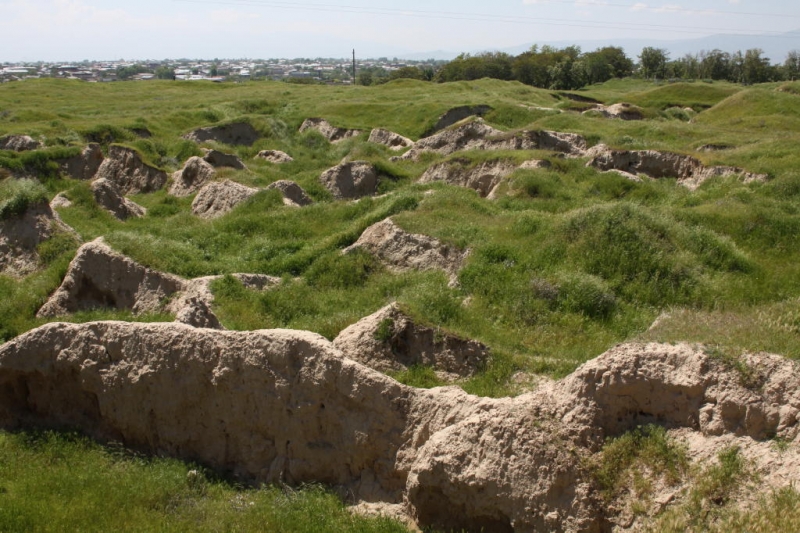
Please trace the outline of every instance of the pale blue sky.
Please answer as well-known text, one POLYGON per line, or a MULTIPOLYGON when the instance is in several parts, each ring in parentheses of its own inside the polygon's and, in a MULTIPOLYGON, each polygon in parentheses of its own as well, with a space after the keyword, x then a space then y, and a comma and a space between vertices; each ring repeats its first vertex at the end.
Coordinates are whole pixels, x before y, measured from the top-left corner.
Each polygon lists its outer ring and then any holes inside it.
MULTIPOLYGON (((293 2, 262 0, 0 0, 0 61, 108 59, 251 57, 345 57, 355 46, 360 57, 390 56, 438 50, 469 51, 506 48, 533 42, 599 39, 612 43, 619 39, 684 39, 722 33, 780 33, 800 29, 800 1, 796 0, 473 0, 404 0, 317 0, 293 2)), ((800 39, 791 47, 800 49, 800 39)))

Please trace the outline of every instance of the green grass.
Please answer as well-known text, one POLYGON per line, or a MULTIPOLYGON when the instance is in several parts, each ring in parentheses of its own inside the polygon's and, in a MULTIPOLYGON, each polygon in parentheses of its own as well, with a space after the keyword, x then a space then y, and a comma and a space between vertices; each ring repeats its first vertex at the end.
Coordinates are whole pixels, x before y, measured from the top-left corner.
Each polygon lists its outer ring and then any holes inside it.
POLYGON ((37 181, 29 179, 16 179, 8 178, 0 182, 0 220, 8 219, 14 217, 24 214, 28 207, 35 204, 47 203, 48 197, 46 188, 37 181))
POLYGON ((42 532, 79 531, 147 531, 170 532, 199 531, 242 531, 315 532, 328 531, 397 533, 408 531, 404 525, 384 518, 363 518, 350 514, 336 495, 318 486, 307 486, 298 491, 288 488, 243 486, 220 478, 200 467, 169 459, 144 457, 116 446, 101 446, 78 434, 28 431, 20 433, 0 432, 0 530, 42 532))
MULTIPOLYGON (((317 201, 302 210, 284 207, 277 192, 261 193, 219 220, 205 221, 190 215, 191 198, 175 199, 161 191, 132 198, 150 210, 146 217, 121 223, 96 206, 87 183, 46 177, 47 196, 63 190, 75 204, 59 213, 87 241, 103 235, 112 247, 149 267, 187 277, 254 271, 284 278, 279 288, 263 293, 244 290, 231 278, 216 284, 216 311, 228 329, 279 327, 310 329, 333 339, 344 327, 396 300, 418 320, 488 344, 495 355, 487 370, 461 386, 480 394, 503 395, 513 390, 508 381, 517 370, 561 376, 617 343, 642 336, 656 316, 667 310, 682 310, 690 316, 740 317, 741 333, 726 339, 708 331, 691 333, 703 323, 678 325, 659 338, 708 341, 737 350, 763 345, 796 358, 800 345, 789 332, 761 338, 745 327, 745 316, 800 297, 800 237, 798 132, 793 125, 796 95, 767 86, 744 89, 725 83, 656 85, 642 80, 614 80, 580 92, 606 103, 630 101, 645 108, 651 120, 626 122, 524 108, 553 106, 561 101, 550 92, 498 80, 437 84, 404 79, 376 87, 295 86, 280 83, 210 84, 171 83, 84 85, 48 79, 0 86, 0 108, 10 110, 0 121, 0 131, 20 131, 44 138, 51 150, 74 149, 89 140, 125 143, 138 149, 147 160, 173 171, 200 149, 180 136, 197 127, 247 120, 263 135, 252 147, 213 146, 243 157, 249 171, 220 170, 218 176, 261 188, 278 179, 294 179, 317 201), (562 160, 547 152, 478 152, 454 155, 475 165, 492 160, 549 159, 552 168, 514 172, 505 186, 507 195, 494 202, 443 184, 418 185, 414 182, 429 166, 449 158, 426 156, 420 162, 388 160, 394 152, 366 142, 366 135, 333 145, 314 132, 296 133, 306 117, 321 116, 338 126, 364 129, 385 127, 414 138, 427 129, 446 110, 457 105, 491 104, 486 120, 501 129, 544 128, 582 133, 594 143, 692 153, 704 143, 725 143, 735 147, 724 152, 696 154, 709 164, 734 164, 771 175, 770 183, 743 185, 734 179, 713 180, 692 193, 668 180, 636 183, 586 167, 582 160, 562 160), (454 289, 443 274, 433 272, 394 274, 366 254, 340 255, 367 227, 389 216, 408 231, 430 235, 472 252, 454 289), (381 197, 353 203, 335 202, 318 181, 319 173, 346 158, 371 160, 382 174, 381 197), (749 114, 782 121, 788 130, 731 126, 731 121, 749 114), (665 107, 693 107, 702 111, 692 124, 658 118, 665 107), (296 159, 285 166, 252 159, 259 149, 284 149, 296 159), (133 131, 148 128, 153 137, 140 140, 133 131)), ((5 340, 42 323, 33 316, 38 306, 57 285, 75 245, 56 240, 42 249, 44 270, 19 283, 0 278, 0 322, 5 340)), ((97 311, 97 318, 117 316, 97 311)))

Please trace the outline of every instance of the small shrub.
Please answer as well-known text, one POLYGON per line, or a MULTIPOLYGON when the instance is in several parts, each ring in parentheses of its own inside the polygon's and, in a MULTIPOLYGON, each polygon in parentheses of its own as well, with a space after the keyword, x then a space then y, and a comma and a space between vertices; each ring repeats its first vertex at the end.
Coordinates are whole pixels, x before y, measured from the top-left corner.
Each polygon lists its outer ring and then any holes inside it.
POLYGON ((0 186, 0 220, 8 219, 13 217, 20 216, 25 213, 29 206, 39 203, 46 203, 48 199, 47 191, 43 185, 37 181, 28 179, 11 179, 3 182, 0 186))
POLYGON ((528 172, 517 178, 514 182, 515 187, 531 198, 548 199, 552 199, 558 197, 561 187, 560 178, 556 174, 537 172, 528 172))
POLYGON ((420 365, 412 365, 405 370, 400 372, 390 374, 390 376, 399 382, 406 385, 419 388, 432 388, 444 385, 446 383, 439 378, 432 367, 420 365))
POLYGON ((688 467, 688 460, 685 449, 670 438, 662 426, 649 425, 635 429, 607 442, 604 446, 596 462, 591 465, 593 476, 607 500, 612 500, 633 482, 632 476, 643 476, 648 469, 652 476, 662 477, 669 484, 677 484, 688 467))
POLYGON ((379 324, 373 336, 375 340, 384 343, 389 341, 392 337, 394 333, 394 320, 390 318, 384 318, 379 324))
POLYGON ((559 284, 558 299, 559 306, 566 311, 580 313, 594 319, 607 319, 614 313, 617 304, 616 298, 606 283, 600 278, 586 274, 576 273, 563 276, 559 284))
POLYGON ((317 259, 305 273, 305 278, 310 285, 319 288, 332 288, 345 289, 360 286, 364 284, 372 271, 376 268, 375 260, 372 255, 360 250, 344 255, 339 250, 328 253, 317 259))
POLYGON ((92 142, 107 145, 133 139, 133 135, 129 132, 122 128, 106 124, 100 124, 81 131, 79 132, 87 142, 92 142))

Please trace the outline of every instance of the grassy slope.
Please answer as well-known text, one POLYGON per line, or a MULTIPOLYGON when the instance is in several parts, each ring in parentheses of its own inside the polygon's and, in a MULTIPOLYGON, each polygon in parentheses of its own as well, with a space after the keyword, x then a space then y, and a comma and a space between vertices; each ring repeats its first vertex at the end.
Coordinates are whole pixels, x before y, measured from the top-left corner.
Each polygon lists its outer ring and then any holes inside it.
MULTIPOLYGON (((135 145, 150 162, 171 171, 200 149, 179 137, 195 127, 247 119, 265 135, 252 147, 224 148, 246 158, 251 172, 221 171, 221 176, 259 187, 281 178, 297 180, 319 203, 301 210, 283 207, 276 193, 261 193, 226 217, 208 223, 189 215, 191 199, 176 200, 161 192, 133 198, 151 210, 144 219, 119 223, 94 205, 87 184, 50 177, 44 181, 50 196, 64 189, 76 205, 60 213, 86 240, 102 235, 118 250, 147 265, 184 276, 259 271, 284 277, 281 287, 263 294, 247 291, 231 278, 216 283, 217 310, 226 326, 233 329, 284 327, 311 329, 332 338, 344 327, 395 299, 419 319, 482 340, 493 348, 494 358, 487 371, 461 386, 476 394, 499 395, 515 392, 509 377, 518 370, 563 375, 614 344, 628 339, 714 343, 734 355, 744 350, 768 350, 800 358, 799 151, 800 96, 771 85, 745 89, 727 84, 683 84, 655 87, 644 81, 613 81, 581 92, 606 103, 628 101, 641 105, 654 120, 625 122, 524 108, 558 106, 560 100, 547 91, 491 80, 437 85, 403 80, 375 88, 298 86, 274 83, 216 85, 164 82, 97 85, 45 80, 0 86, 0 134, 15 132, 44 136, 54 152, 93 139, 135 145), (710 164, 731 164, 771 175, 770 183, 745 185, 729 179, 710 182, 692 193, 667 180, 637 184, 585 168, 582 161, 561 160, 545 152, 467 154, 473 160, 549 158, 554 166, 547 171, 517 171, 508 184, 508 197, 491 203, 468 191, 438 184, 423 186, 412 183, 438 156, 424 158, 422 163, 388 161, 391 151, 365 142, 367 135, 333 146, 314 134, 295 133, 306 117, 322 116, 338 126, 365 129, 385 127, 416 139, 446 109, 458 105, 487 103, 496 108, 486 119, 501 129, 542 128, 583 133, 589 140, 623 148, 668 150, 692 154, 710 164), (364 253, 341 257, 340 250, 356 240, 365 227, 390 215, 407 230, 428 234, 473 250, 457 289, 448 287, 446 276, 436 273, 391 274, 364 253), (318 174, 346 157, 375 161, 385 176, 383 197, 352 203, 334 202, 317 181, 318 174), (251 159, 259 149, 280 148, 295 156, 296 162, 279 167, 251 159), (690 122, 667 119, 662 110, 673 106, 705 109, 690 122), (717 153, 695 153, 703 144, 725 144, 734 148, 717 153), (153 138, 139 140, 130 128, 149 128, 153 138), (647 328, 661 314, 658 327, 647 328)), ((65 239, 42 247, 45 269, 20 281, 0 276, 0 336, 6 340, 39 324, 33 313, 60 281, 77 244, 65 239)), ((79 322, 101 318, 170 320, 163 316, 132 317, 128 314, 98 311, 68 317, 79 322)), ((437 383, 423 368, 397 377, 426 387, 437 383)), ((0 165, 32 164, 14 154, 0 152, 0 165)), ((37 169, 47 169, 47 160, 34 162, 37 169)), ((14 193, 5 184, 0 199, 14 193)))

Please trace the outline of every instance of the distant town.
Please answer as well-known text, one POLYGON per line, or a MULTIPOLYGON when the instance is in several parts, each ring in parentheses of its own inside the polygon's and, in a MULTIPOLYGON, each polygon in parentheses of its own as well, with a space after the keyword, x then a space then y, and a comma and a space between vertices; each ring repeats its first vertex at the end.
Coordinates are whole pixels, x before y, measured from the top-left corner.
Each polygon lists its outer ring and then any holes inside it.
MULTIPOLYGON (((277 80, 313 83, 353 84, 353 59, 318 59, 225 60, 105 61, 86 61, 75 63, 47 63, 43 62, 14 64, 0 63, 0 82, 20 81, 24 79, 47 78, 75 79, 90 82, 109 82, 127 80, 137 80, 144 81, 158 79, 223 82, 228 81, 277 80)), ((432 71, 445 62, 436 60, 420 61, 408 61, 384 58, 357 61, 357 68, 360 73, 379 72, 385 75, 404 68, 416 67, 423 71, 432 71)))

